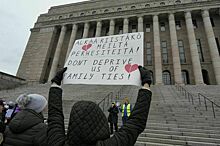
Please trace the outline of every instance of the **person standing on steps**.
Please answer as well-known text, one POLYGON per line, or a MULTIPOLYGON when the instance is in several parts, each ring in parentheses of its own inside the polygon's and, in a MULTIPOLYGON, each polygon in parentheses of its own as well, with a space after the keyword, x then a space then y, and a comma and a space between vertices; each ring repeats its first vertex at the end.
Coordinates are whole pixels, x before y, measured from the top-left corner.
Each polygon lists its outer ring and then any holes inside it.
POLYGON ((109 114, 108 119, 109 124, 110 122, 110 133, 112 136, 113 132, 113 124, 115 128, 115 132, 119 131, 118 130, 118 111, 119 113, 118 107, 117 107, 115 102, 113 102, 112 105, 108 110, 109 114))
POLYGON ((111 138, 110 136, 109 125, 106 117, 98 105, 93 102, 89 101, 80 101, 75 103, 72 108, 70 115, 68 128, 67 135, 65 133, 64 117, 63 113, 62 100, 62 93, 61 84, 63 77, 63 75, 67 68, 64 68, 56 74, 54 78, 51 80, 52 84, 49 91, 48 112, 48 130, 47 134, 48 138, 48 146, 62 146, 66 145, 71 146, 134 146, 139 135, 139 134, 143 132, 145 128, 149 112, 151 101, 152 92, 150 91, 149 87, 152 81, 151 82, 150 72, 143 67, 139 66, 139 70, 141 75, 142 87, 138 92, 137 100, 128 120, 125 125, 116 132, 114 134, 111 138))
POLYGON ((130 103, 129 102, 128 98, 126 98, 128 97, 124 98, 124 103, 121 108, 122 116, 122 124, 124 125, 127 121, 129 116, 130 116, 132 109, 132 107, 130 103))

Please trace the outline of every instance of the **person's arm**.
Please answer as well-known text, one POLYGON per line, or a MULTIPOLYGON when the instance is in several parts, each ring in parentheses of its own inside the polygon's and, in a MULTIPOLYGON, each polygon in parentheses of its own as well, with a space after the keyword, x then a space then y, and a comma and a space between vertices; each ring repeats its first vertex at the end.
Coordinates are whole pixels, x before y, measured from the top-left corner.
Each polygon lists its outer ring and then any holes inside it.
POLYGON ((66 136, 65 135, 64 117, 63 113, 62 100, 62 89, 60 88, 61 82, 63 78, 63 74, 66 70, 68 68, 65 68, 58 72, 57 72, 56 76, 51 80, 52 84, 52 85, 49 91, 48 112, 48 129, 47 134, 48 140, 47 138, 48 146, 63 146, 65 143, 66 136))
POLYGON ((114 145, 119 146, 134 146, 135 143, 140 133, 144 131, 146 124, 149 112, 149 111, 151 100, 152 93, 149 88, 152 81, 151 82, 150 72, 146 69, 143 67, 139 66, 139 70, 141 75, 142 84, 143 88, 139 90, 137 100, 135 105, 132 111, 131 110, 131 114, 127 121, 118 132, 117 132, 110 138, 103 141, 98 141, 97 146, 110 146, 114 145))
POLYGON ((139 135, 145 128, 149 112, 150 105, 151 101, 152 92, 150 90, 144 89, 140 89, 139 91, 137 100, 133 110, 128 120, 125 125, 123 125, 121 129, 117 132, 110 138, 103 141, 99 141, 98 144, 98 146, 110 146, 114 145, 121 146, 133 146, 135 143, 139 135))

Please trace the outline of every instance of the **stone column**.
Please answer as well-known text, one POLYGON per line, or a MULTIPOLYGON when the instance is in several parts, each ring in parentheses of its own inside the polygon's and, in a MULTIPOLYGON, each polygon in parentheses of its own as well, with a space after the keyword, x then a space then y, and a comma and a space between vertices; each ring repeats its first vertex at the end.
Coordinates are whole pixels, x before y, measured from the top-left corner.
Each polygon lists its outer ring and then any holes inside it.
POLYGON ((177 38, 176 29, 175 18, 173 13, 170 13, 169 16, 169 20, 170 36, 171 40, 172 56, 173 65, 174 73, 174 79, 175 83, 181 84, 183 83, 182 80, 181 67, 180 62, 179 51, 177 38))
POLYGON ((141 17, 138 17, 138 32, 143 32, 143 16, 139 16, 141 17))
POLYGON ((102 23, 103 22, 99 21, 98 20, 96 28, 96 32, 95 37, 100 37, 101 35, 102 23))
POLYGON ((55 76, 57 69, 59 61, 59 59, 61 52, 62 47, 66 32, 67 28, 65 25, 63 27, 62 25, 61 31, 57 45, 54 56, 50 72, 48 80, 49 81, 55 76))
POLYGON ((90 24, 87 22, 84 24, 84 27, 83 38, 87 38, 89 33, 90 24))
POLYGON ((114 35, 115 29, 115 20, 113 19, 110 20, 109 34, 110 35, 114 35))
POLYGON ((69 43, 68 48, 66 55, 66 59, 65 60, 67 59, 72 48, 75 41, 78 28, 78 25, 77 24, 73 24, 72 29, 71 35, 69 43))
POLYGON ((192 62, 193 69, 195 81, 195 84, 204 84, 203 79, 202 73, 201 71, 201 67, 198 51, 196 40, 195 36, 194 29, 192 21, 191 12, 187 11, 189 12, 185 12, 186 27, 187 29, 188 38, 190 47, 190 51, 192 62))
POLYGON ((159 26, 158 15, 154 15, 153 18, 153 27, 154 43, 154 54, 155 70, 155 83, 156 85, 161 84, 163 84, 162 79, 162 70, 161 55, 161 48, 160 37, 159 26))
POLYGON ((128 18, 124 18, 123 25, 123 33, 128 33, 129 31, 129 22, 128 18))
POLYGON ((206 34, 208 42, 211 58, 213 66, 215 76, 216 80, 216 82, 219 86, 220 82, 220 59, 218 49, 215 38, 215 36, 212 26, 209 14, 209 11, 207 10, 203 10, 202 13, 203 20, 206 34))

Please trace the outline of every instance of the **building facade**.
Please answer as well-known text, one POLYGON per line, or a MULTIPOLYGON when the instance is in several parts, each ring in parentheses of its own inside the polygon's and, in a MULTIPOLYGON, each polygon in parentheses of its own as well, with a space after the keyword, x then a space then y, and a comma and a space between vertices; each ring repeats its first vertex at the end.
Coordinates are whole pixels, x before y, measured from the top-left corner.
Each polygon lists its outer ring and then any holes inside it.
POLYGON ((173 84, 177 83, 186 84, 220 84, 220 17, 220 0, 93 0, 89 1, 52 7, 49 9, 48 13, 40 15, 35 25, 31 30, 31 34, 16 76, 29 80, 44 83, 50 80, 59 69, 63 67, 65 60, 69 53, 76 39, 95 37, 134 32, 144 32, 145 37, 144 44, 144 66, 151 71, 154 84, 173 84))

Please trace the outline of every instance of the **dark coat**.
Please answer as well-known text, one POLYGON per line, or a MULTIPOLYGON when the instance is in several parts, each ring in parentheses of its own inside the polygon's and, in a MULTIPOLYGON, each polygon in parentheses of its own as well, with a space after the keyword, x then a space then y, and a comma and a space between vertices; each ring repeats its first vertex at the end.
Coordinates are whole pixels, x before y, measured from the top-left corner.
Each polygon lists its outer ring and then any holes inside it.
POLYGON ((113 123, 118 123, 118 114, 119 110, 118 110, 117 106, 112 106, 114 107, 110 107, 108 110, 109 114, 108 118, 108 122, 113 123))
MULTIPOLYGON (((66 137, 65 133, 64 122, 64 118, 62 106, 62 89, 55 87, 51 87, 49 93, 48 129, 48 145, 53 146, 63 146, 70 141, 75 139, 73 138, 78 138, 77 140, 81 140, 81 144, 69 144, 69 146, 133 146, 135 143, 139 135, 145 128, 148 116, 151 100, 152 92, 146 89, 140 89, 138 95, 136 103, 126 124, 117 132, 110 138, 109 127, 106 127, 107 123, 107 118, 105 118, 103 113, 95 112, 92 119, 98 119, 96 123, 91 123, 87 118, 83 119, 85 117, 78 115, 73 115, 81 117, 74 120, 70 118, 69 127, 75 125, 82 123, 86 126, 85 127, 77 126, 73 128, 77 129, 74 131, 69 128, 67 133, 71 133, 72 131, 72 136, 68 135, 66 137), (104 124, 102 127, 107 128, 106 130, 100 129, 102 130, 93 132, 91 130, 95 125, 99 126, 99 123, 104 124), (92 137, 92 139, 96 139, 96 142, 92 141, 90 144, 88 137, 92 137), (91 133, 86 136, 84 134, 89 132, 87 131, 91 132, 91 133), (78 137, 83 135, 84 137, 80 137, 81 139, 78 137), (100 117, 103 119, 100 121, 100 117), (102 132, 106 131, 106 133, 102 132), (86 141, 83 140, 86 139, 86 141)), ((87 115, 93 114, 93 111, 88 111, 87 113, 83 113, 80 108, 76 109, 75 108, 71 110, 71 118, 72 114, 77 112, 82 114, 87 115)))
POLYGON ((10 122, 8 126, 6 128, 4 135, 5 137, 3 146, 47 146, 47 126, 44 122, 43 124, 44 119, 42 114, 36 113, 35 111, 31 110, 23 110, 16 114, 16 115, 10 122))

